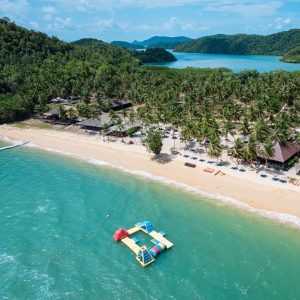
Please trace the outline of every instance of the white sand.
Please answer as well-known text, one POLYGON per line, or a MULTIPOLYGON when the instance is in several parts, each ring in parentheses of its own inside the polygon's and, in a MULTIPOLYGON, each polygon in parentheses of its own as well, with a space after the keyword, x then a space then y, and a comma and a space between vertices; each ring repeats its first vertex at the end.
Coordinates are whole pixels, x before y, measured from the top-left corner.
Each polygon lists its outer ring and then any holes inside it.
MULTIPOLYGON (((263 179, 256 174, 255 170, 250 171, 249 169, 244 173, 232 170, 228 167, 219 167, 198 161, 194 161, 181 156, 174 158, 170 161, 162 163, 153 160, 153 155, 149 154, 141 144, 127 145, 120 141, 114 142, 104 142, 102 137, 98 136, 91 136, 59 130, 45 130, 32 128, 20 129, 14 126, 2 125, 0 128, 0 137, 7 137, 13 140, 27 140, 34 145, 45 149, 58 151, 84 159, 103 161, 133 173, 151 175, 158 180, 180 185, 194 191, 200 191, 234 204, 237 204, 249 210, 269 217, 273 217, 283 221, 290 222, 300 227, 300 188, 291 184, 284 184, 272 181, 270 174, 267 179, 263 179), (226 175, 224 176, 209 174, 202 171, 205 167, 210 167, 216 170, 222 170, 226 175), (194 169, 183 166, 185 161, 193 162, 198 166, 194 169)), ((170 139, 165 141, 163 152, 170 153, 170 149, 173 145, 173 141, 170 139)), ((176 146, 181 148, 185 146, 176 139, 176 146)), ((204 156, 204 154, 195 154, 198 158, 204 156)), ((135 143, 138 143, 137 138, 135 143)))

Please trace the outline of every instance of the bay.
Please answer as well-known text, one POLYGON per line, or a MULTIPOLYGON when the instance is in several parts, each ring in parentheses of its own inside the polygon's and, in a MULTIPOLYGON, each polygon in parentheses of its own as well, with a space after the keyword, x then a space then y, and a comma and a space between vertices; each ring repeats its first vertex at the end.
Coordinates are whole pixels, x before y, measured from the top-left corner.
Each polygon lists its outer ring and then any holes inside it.
MULTIPOLYGON (((0 152, 0 299, 242 299, 300 299, 300 232, 295 229, 235 208, 222 205, 218 202, 155 182, 117 171, 109 167, 95 165, 54 154, 25 147, 0 152), (128 248, 124 245, 113 241, 112 236, 118 227, 131 228, 136 222, 150 220, 158 231, 163 230, 175 245, 173 249, 166 251, 149 267, 143 269, 128 248)), ((151 242, 144 235, 139 235, 141 245, 151 246, 151 242)))
POLYGON ((216 54, 194 53, 185 53, 173 52, 172 50, 168 50, 176 57, 177 61, 173 62, 166 63, 162 63, 146 64, 153 66, 163 66, 171 68, 184 68, 188 67, 201 68, 229 68, 235 72, 239 72, 245 70, 256 70, 260 72, 266 72, 278 70, 293 71, 300 71, 300 64, 296 64, 281 62, 279 56, 246 55, 238 55, 216 54))

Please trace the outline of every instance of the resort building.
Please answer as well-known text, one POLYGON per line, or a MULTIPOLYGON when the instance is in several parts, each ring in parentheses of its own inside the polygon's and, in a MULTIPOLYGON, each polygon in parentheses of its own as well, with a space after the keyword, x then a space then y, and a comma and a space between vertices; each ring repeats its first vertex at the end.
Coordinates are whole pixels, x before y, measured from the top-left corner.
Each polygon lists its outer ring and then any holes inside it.
MULTIPOLYGON (((288 143, 282 144, 276 143, 274 146, 274 153, 273 157, 268 159, 268 162, 275 167, 282 169, 286 169, 290 167, 295 163, 296 163, 298 158, 297 157, 300 151, 300 145, 290 142, 286 142, 288 143)), ((257 157, 262 161, 260 162, 264 162, 267 160, 263 157, 261 156, 257 157)))
POLYGON ((122 110, 128 108, 132 106, 132 102, 128 100, 124 99, 122 100, 116 99, 118 100, 112 100, 108 103, 107 108, 103 109, 103 111, 108 112, 111 108, 113 111, 117 111, 122 110))
POLYGON ((59 110, 57 109, 52 109, 47 112, 43 114, 43 118, 47 120, 51 120, 54 121, 59 119, 59 110))
POLYGON ((113 125, 111 120, 110 119, 108 114, 102 114, 100 118, 92 118, 83 120, 80 122, 76 124, 80 126, 82 126, 80 127, 86 130, 100 131, 100 129, 101 129, 106 125, 110 126, 113 125))

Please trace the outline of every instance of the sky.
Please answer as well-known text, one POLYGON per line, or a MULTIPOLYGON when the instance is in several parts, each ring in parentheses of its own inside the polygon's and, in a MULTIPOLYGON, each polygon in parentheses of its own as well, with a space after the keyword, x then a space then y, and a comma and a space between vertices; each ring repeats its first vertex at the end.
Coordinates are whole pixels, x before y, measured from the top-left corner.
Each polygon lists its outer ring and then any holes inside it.
POLYGON ((143 40, 155 35, 174 36, 186 36, 194 38, 220 33, 231 34, 239 33, 258 34, 268 34, 294 28, 300 28, 300 0, 290 0, 286 1, 268 0, 263 1, 253 0, 148 0, 52 0, 48 1, 42 0, 0 0, 0 17, 8 17, 19 25, 55 36, 66 41, 72 41, 87 37, 100 39, 109 42, 116 40, 132 41, 137 40, 143 40))

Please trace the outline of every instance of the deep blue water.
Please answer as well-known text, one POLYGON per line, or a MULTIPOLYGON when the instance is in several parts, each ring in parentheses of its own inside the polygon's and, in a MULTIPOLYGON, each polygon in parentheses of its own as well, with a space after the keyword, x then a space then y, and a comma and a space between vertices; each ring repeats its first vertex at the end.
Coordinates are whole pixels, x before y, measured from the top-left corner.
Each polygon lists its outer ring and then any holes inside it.
POLYGON ((267 72, 277 70, 282 70, 291 71, 300 70, 300 64, 294 64, 281 62, 279 56, 272 56, 250 55, 238 55, 216 54, 190 53, 179 53, 168 50, 174 54, 177 59, 177 62, 163 63, 151 64, 149 65, 164 66, 174 68, 184 68, 188 67, 203 68, 216 68, 223 67, 231 69, 235 72, 238 72, 244 70, 256 70, 260 72, 267 72))

